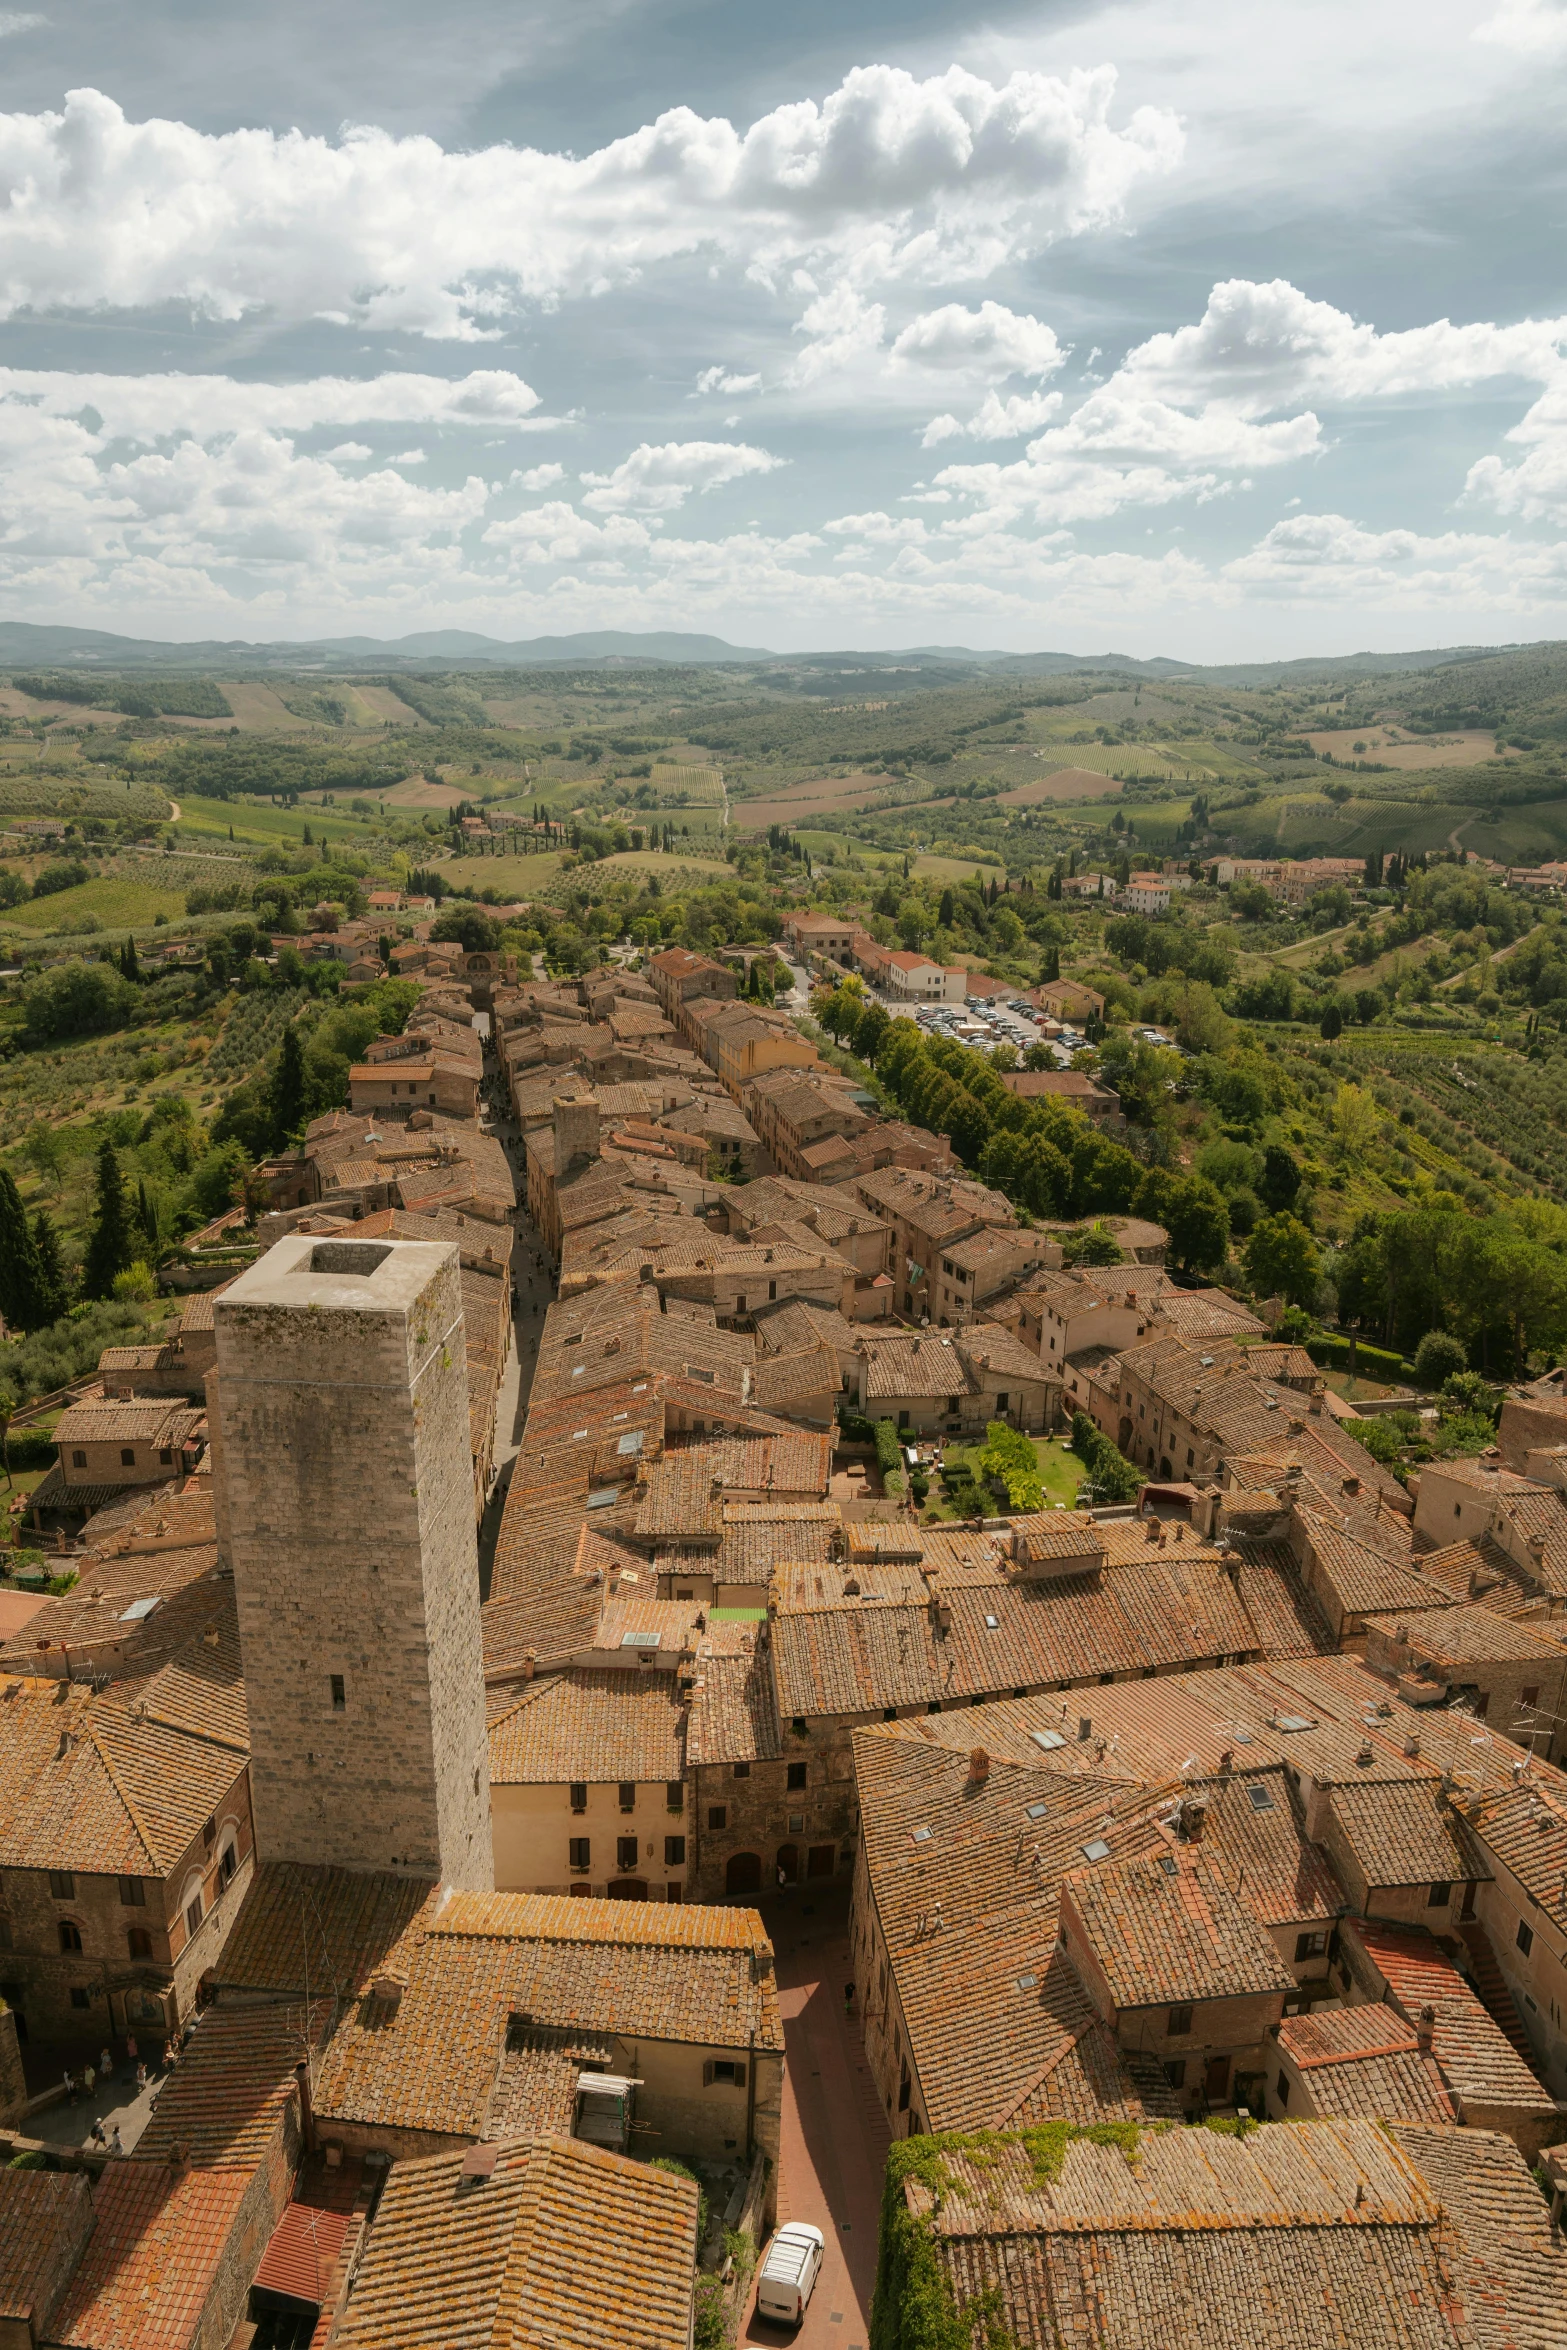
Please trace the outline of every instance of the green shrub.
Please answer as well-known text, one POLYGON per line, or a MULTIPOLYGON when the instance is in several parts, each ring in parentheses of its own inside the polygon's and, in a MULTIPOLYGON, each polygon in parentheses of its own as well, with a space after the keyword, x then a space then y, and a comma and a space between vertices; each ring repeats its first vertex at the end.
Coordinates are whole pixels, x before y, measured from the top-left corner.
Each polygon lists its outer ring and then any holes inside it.
POLYGON ((1072 1423, 1072 1447, 1088 1469, 1092 1500, 1112 1504, 1133 1501, 1144 1481, 1140 1473, 1103 1434, 1084 1412, 1074 1412, 1072 1423))
POLYGON ((726 2290, 717 2273, 699 2272, 695 2284, 695 2306, 693 2340, 694 2350, 724 2350, 733 2341, 733 2320, 726 2290))
POLYGON ((978 1457, 980 1469, 985 1475, 999 1479, 1004 1486, 1010 1507, 1020 1511, 1036 1511, 1044 1506, 1044 1486, 1037 1453, 1027 1438, 1002 1421, 988 1423, 986 1442, 978 1457))
POLYGON ((1426 1390, 1439 1389, 1451 1377, 1469 1369, 1467 1351, 1459 1340, 1443 1329, 1427 1330, 1418 1345, 1414 1358, 1414 1378, 1417 1385, 1426 1390))
POLYGON ((875 1426, 870 1420, 841 1406, 838 1417, 841 1434, 847 1442, 861 1444, 875 1444, 875 1426))

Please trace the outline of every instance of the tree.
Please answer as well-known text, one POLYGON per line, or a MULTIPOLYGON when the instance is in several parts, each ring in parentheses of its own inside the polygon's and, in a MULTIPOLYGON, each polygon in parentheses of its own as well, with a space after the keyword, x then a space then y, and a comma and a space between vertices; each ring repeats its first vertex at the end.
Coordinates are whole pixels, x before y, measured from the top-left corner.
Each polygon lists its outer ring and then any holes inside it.
POLYGON ((1339 1085, 1332 1113, 1332 1124, 1336 1139, 1347 1156, 1354 1158, 1362 1155, 1375 1139, 1384 1121, 1382 1113, 1372 1096, 1356 1085, 1346 1082, 1339 1085))
POLYGON ((1320 1276, 1319 1258, 1311 1233, 1297 1218, 1285 1212, 1261 1218, 1247 1243, 1244 1262, 1248 1281, 1254 1293, 1261 1296, 1280 1295, 1289 1303, 1309 1309, 1315 1302, 1320 1276))
POLYGON ((1280 1143, 1270 1143, 1264 1149, 1261 1196, 1266 1206, 1275 1211, 1288 1210, 1293 1204, 1300 1187, 1300 1168, 1292 1153, 1280 1143))
POLYGON ((106 1138, 99 1148, 96 1182, 96 1210, 83 1264, 82 1284, 84 1296, 95 1299, 111 1297, 116 1275, 129 1268, 135 1256, 130 1219, 118 1160, 111 1142, 106 1138))
POLYGON ((1422 1337, 1416 1350, 1413 1363, 1415 1383, 1426 1390, 1441 1389, 1450 1378, 1469 1370, 1467 1351, 1461 1342, 1445 1329, 1431 1329, 1422 1337))
POLYGON ((306 1075, 302 1046, 297 1028, 291 1024, 284 1030, 277 1063, 273 1076, 269 1103, 273 1150, 281 1150, 304 1123, 306 1108, 306 1075))
POLYGON ((452 904, 439 914, 430 932, 431 941, 458 943, 469 953, 498 951, 501 937, 499 924, 480 907, 470 904, 452 904))
POLYGON ((1319 1024, 1319 1031, 1323 1038, 1330 1041, 1339 1037, 1343 1027, 1343 1012, 1340 1000, 1336 995, 1329 999, 1322 1013, 1319 1024))
POLYGON ((0 1315, 13 1332, 26 1333, 45 1325, 53 1316, 46 1310, 43 1278, 36 1243, 14 1180, 8 1169, 0 1168, 0 1315))
POLYGON ((1201 1175, 1178 1179, 1166 1204, 1165 1222, 1177 1265, 1195 1271, 1222 1267, 1228 1251, 1231 1228, 1229 1208, 1219 1190, 1201 1175))
POLYGON ((41 1289, 41 1308, 45 1327, 62 1317, 69 1307, 69 1287, 57 1233, 48 1212, 41 1208, 36 1211, 33 1221, 33 1235, 38 1258, 41 1289))

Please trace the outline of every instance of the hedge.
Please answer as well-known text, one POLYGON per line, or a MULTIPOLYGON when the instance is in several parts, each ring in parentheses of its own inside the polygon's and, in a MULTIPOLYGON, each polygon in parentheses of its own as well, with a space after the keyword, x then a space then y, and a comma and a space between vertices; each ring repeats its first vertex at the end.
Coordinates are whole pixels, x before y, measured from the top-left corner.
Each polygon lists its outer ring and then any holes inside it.
MULTIPOLYGON (((1411 1369, 1399 1354, 1358 1341, 1355 1347, 1354 1369, 1359 1374, 1400 1384, 1407 1383, 1411 1369)), ((1311 1337, 1306 1343, 1311 1359, 1320 1366, 1346 1370, 1351 1369, 1351 1341, 1343 1335, 1324 1335, 1311 1337)))
POLYGON ((43 1428, 26 1427, 9 1431, 6 1442, 6 1453, 13 1472, 52 1467, 57 1455, 57 1447, 51 1433, 43 1428))
POLYGON ((889 1496, 900 1497, 904 1490, 904 1461, 898 1430, 890 1419, 880 1419, 874 1425, 874 1440, 878 1465, 881 1472, 884 1490, 889 1496))

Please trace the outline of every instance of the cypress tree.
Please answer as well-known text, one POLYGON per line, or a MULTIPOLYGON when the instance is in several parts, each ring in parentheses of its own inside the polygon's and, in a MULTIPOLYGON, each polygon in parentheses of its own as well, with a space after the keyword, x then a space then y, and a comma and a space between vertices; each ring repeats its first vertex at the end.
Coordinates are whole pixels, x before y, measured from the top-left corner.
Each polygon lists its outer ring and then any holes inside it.
POLYGON ((112 1143, 106 1138, 100 1147, 97 1171, 97 1208, 83 1264, 83 1293, 90 1298, 106 1298, 112 1295, 114 1278, 134 1261, 130 1222, 121 1173, 112 1143))
POLYGON ((44 1310, 43 1285, 36 1244, 10 1170, 0 1169, 0 1312, 9 1328, 22 1333, 38 1328, 49 1318, 44 1310))
POLYGON ((273 1147, 280 1150, 304 1121, 306 1080, 301 1044, 297 1029, 291 1025, 284 1030, 277 1066, 274 1073, 269 1104, 273 1147))
POLYGON ((69 1302, 69 1286, 57 1232, 48 1211, 40 1207, 34 1216, 33 1233, 40 1274, 41 1326, 47 1326, 65 1315, 69 1302))

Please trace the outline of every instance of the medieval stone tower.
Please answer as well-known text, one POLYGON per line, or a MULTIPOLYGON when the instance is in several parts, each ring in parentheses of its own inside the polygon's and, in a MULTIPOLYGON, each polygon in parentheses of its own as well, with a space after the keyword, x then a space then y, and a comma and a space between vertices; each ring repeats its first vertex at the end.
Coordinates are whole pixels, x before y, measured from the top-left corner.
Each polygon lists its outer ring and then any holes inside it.
POLYGON ((258 1858, 433 1877, 470 1891, 494 1886, 463 1316, 458 1253, 452 1244, 293 1237, 279 1242, 217 1300, 216 1466, 224 1488, 225 1538, 234 1573, 252 1745, 251 1775, 258 1858))

